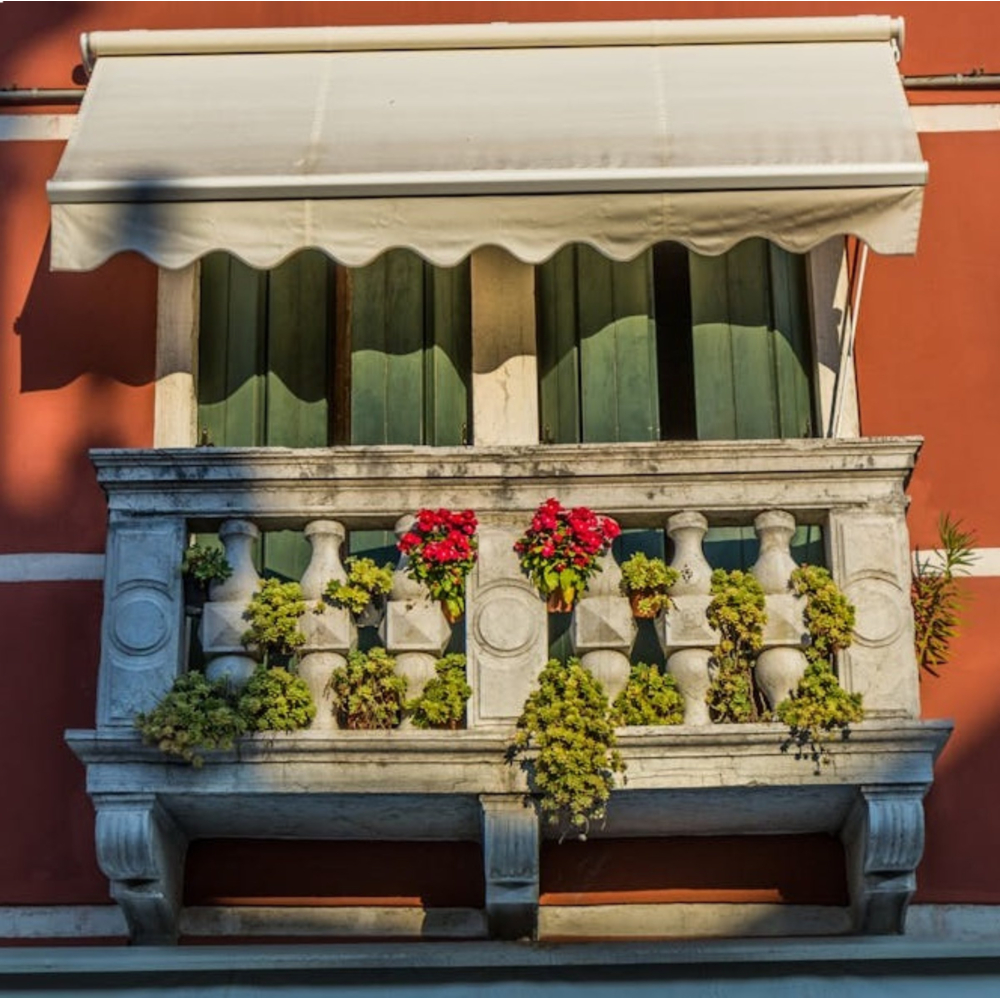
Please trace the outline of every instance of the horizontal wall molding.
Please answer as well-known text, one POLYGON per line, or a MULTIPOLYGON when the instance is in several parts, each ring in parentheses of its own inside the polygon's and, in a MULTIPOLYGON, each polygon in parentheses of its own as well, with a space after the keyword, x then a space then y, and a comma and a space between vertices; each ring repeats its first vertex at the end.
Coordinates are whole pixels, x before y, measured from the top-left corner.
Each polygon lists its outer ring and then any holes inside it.
POLYGON ((0 114, 0 141, 63 141, 69 138, 76 118, 76 114, 0 114))
POLYGON ((104 580, 105 556, 101 554, 67 553, 14 553, 0 555, 0 583, 49 582, 89 580, 104 580))
POLYGON ((128 931, 122 911, 115 905, 64 905, 60 906, 12 906, 0 907, 0 939, 77 938, 127 938, 128 931))
POLYGON ((916 129, 919 133, 942 132, 991 131, 1000 129, 1000 104, 952 104, 950 105, 911 105, 910 109, 916 129))
MULTIPOLYGON (((963 569, 961 576, 982 577, 1000 577, 1000 548, 983 547, 974 549, 972 563, 963 569)), ((943 556, 939 550, 920 550, 914 553, 914 567, 918 557, 922 564, 926 563, 932 568, 940 568, 943 564, 943 556)))

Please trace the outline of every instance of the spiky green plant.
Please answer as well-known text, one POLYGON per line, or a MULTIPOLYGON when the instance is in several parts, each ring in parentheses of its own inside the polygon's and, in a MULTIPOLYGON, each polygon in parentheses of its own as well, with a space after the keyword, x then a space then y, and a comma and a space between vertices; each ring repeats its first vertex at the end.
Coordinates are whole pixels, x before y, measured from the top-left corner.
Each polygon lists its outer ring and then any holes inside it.
POLYGON ((466 656, 452 653, 438 660, 435 665, 436 676, 426 683, 420 696, 407 704, 406 709, 411 715, 413 724, 420 728, 456 728, 464 719, 467 702, 473 691, 466 678, 466 656))
POLYGON ((976 558, 973 550, 976 540, 974 531, 963 530, 961 520, 952 520, 950 514, 942 514, 938 524, 940 547, 938 560, 922 559, 918 550, 915 560, 915 568, 911 583, 911 603, 913 608, 915 631, 915 649, 918 665, 932 675, 938 676, 936 668, 945 665, 948 661, 950 646, 959 629, 964 596, 959 577, 968 573, 976 558))
POLYGON ((530 748, 535 752, 524 763, 532 792, 538 794, 541 813, 550 824, 575 832, 584 840, 591 823, 604 817, 608 800, 615 785, 614 773, 623 773, 625 765, 615 747, 615 736, 608 699, 599 683, 574 656, 564 664, 554 659, 549 661, 539 676, 537 687, 526 700, 508 755, 511 762, 530 748))
POLYGON ((617 725, 627 726, 642 725, 675 725, 683 722, 684 701, 673 677, 663 672, 655 665, 637 663, 631 667, 629 679, 624 689, 615 700, 613 707, 613 722, 617 725))

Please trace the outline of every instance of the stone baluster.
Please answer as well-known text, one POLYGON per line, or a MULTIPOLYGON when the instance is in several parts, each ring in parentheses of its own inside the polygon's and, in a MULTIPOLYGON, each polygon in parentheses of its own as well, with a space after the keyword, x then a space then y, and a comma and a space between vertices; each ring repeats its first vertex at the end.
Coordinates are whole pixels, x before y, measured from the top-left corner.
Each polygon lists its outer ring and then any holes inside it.
POLYGON ((335 729, 336 725, 328 682, 333 671, 345 665, 347 654, 357 648, 357 628, 351 613, 347 608, 332 606, 323 602, 323 591, 332 579, 344 584, 348 579, 341 558, 341 549, 346 538, 346 529, 339 521, 317 520, 307 523, 304 533, 311 546, 311 558, 301 581, 303 596, 307 603, 307 609, 301 620, 301 629, 307 640, 300 650, 298 672, 309 687, 318 710, 310 728, 320 730, 335 729))
POLYGON ((703 540, 709 526, 706 518, 698 512, 686 511, 672 515, 667 521, 666 530, 674 545, 674 555, 671 565, 678 573, 678 582, 673 586, 671 606, 656 619, 658 636, 665 655, 667 672, 674 678, 685 700, 684 723, 690 725, 707 725, 710 719, 706 698, 710 684, 709 662, 718 638, 717 633, 709 627, 706 614, 710 600, 711 568, 704 556, 703 540))
MULTIPOLYGON (((379 633, 388 651, 396 658, 398 672, 407 679, 407 698, 413 698, 419 695, 427 681, 435 676, 435 662, 442 655, 450 640, 451 628, 439 603, 431 599, 425 586, 408 575, 409 558, 402 554, 393 576, 393 583, 379 633)), ((394 530, 399 539, 414 525, 413 515, 406 515, 398 520, 394 530)), ((408 721, 404 720, 403 727, 408 726, 408 721)))
POLYGON ((802 650, 808 639, 803 620, 804 599, 790 592, 790 576, 797 566, 790 553, 790 543, 796 527, 794 517, 785 511, 773 510, 761 513, 753 522, 760 544, 759 556, 751 571, 764 590, 767 621, 764 628, 762 652, 758 655, 754 672, 757 685, 773 710, 784 700, 793 694, 807 666, 807 661, 802 650))
POLYGON ((260 534, 256 526, 247 520, 227 520, 219 528, 219 537, 223 544, 227 560, 233 571, 230 577, 223 581, 214 581, 209 588, 209 598, 204 607, 200 629, 200 637, 203 650, 209 661, 205 674, 212 680, 224 679, 237 688, 245 685, 256 666, 256 660, 242 643, 242 637, 249 625, 243 614, 254 594, 262 584, 253 562, 253 544, 260 534))
POLYGON ((602 685, 610 701, 614 700, 627 684, 630 670, 629 655, 636 638, 638 627, 632 614, 628 598, 622 595, 620 589, 622 573, 611 551, 597 558, 600 571, 591 579, 584 596, 577 601, 571 622, 570 637, 574 652, 580 655, 582 664, 602 685))

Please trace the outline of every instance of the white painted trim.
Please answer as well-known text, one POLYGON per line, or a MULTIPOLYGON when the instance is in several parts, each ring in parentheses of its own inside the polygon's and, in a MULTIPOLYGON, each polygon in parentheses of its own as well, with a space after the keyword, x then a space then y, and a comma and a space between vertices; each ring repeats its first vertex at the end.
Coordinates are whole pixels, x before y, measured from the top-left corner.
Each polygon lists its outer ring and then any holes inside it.
POLYGON ((76 114, 30 114, 8 115, 0 114, 0 142, 7 141, 64 141, 68 139, 73 129, 76 118, 76 114))
MULTIPOLYGON (((984 547, 973 549, 971 565, 963 569, 958 578, 963 576, 974 577, 1000 577, 1000 548, 984 547)), ((921 564, 927 564, 932 568, 938 568, 943 565, 943 556, 941 552, 936 550, 918 550, 913 553, 913 564, 915 569, 918 556, 921 564)))
POLYGON ((178 271, 159 270, 157 298, 156 377, 154 400, 154 448, 189 447, 197 445, 197 375, 200 293, 200 263, 195 263, 178 271))
POLYGON ((61 553, 12 553, 0 555, 0 583, 75 581, 73 580, 104 580, 105 556, 101 554, 61 553))
POLYGON ((911 111, 914 124, 918 133, 983 131, 993 131, 1000 130, 1000 104, 950 104, 948 105, 911 105, 911 111))
POLYGON ((60 906, 12 906, 0 907, 0 939, 75 938, 94 938, 127 937, 128 931, 124 917, 119 907, 115 905, 64 905, 60 906))

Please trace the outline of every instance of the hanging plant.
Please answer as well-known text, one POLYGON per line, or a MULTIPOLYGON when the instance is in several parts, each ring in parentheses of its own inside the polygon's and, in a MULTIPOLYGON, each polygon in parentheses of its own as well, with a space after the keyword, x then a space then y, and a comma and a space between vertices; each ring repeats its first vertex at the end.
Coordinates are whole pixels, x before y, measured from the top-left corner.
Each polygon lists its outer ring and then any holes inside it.
POLYGON ((613 519, 596 515, 590 508, 579 507, 568 510, 551 497, 537 508, 529 528, 513 546, 519 556, 521 568, 548 603, 551 611, 568 611, 586 588, 590 578, 599 571, 598 557, 607 552, 611 544, 620 534, 620 527, 613 519))
POLYGON ((750 573, 738 570, 728 571, 716 569, 711 576, 711 601, 706 612, 709 625, 719 632, 720 638, 712 657, 712 680, 706 697, 712 722, 756 722, 762 717, 763 707, 754 686, 752 673, 754 658, 761 648, 764 626, 766 622, 765 595, 758 581, 750 573))
POLYGON ((242 635, 241 640, 246 647, 255 647, 262 655, 265 665, 270 665, 274 662, 288 663, 306 640, 299 626, 299 619, 307 611, 300 584, 293 582, 284 583, 274 578, 267 578, 254 594, 243 616, 250 624, 250 628, 242 635))
POLYGON ((948 663, 950 645, 960 627, 960 614, 963 604, 961 586, 958 577, 969 572, 969 568, 976 559, 973 549, 976 541, 974 532, 962 530, 960 521, 953 521, 948 513, 940 517, 938 528, 940 544, 939 560, 922 559, 917 551, 915 559, 915 567, 911 583, 911 603, 913 608, 915 631, 915 651, 919 666, 934 676, 938 676, 936 668, 948 663))
POLYGON ((346 564, 347 572, 347 580, 344 584, 336 580, 330 580, 325 587, 324 596, 335 605, 346 608, 357 618, 370 613, 370 609, 379 605, 384 597, 389 594, 392 588, 393 567, 390 563, 379 567, 372 559, 365 557, 349 557, 346 564))
POLYGON ((280 731, 290 732, 307 728, 315 716, 316 707, 308 686, 300 677, 280 667, 265 668, 261 667, 254 672, 240 696, 237 709, 244 721, 246 732, 280 731))
POLYGON ((467 702, 473 691, 466 678, 466 656, 452 653, 438 660, 435 665, 436 676, 426 683, 419 697, 408 703, 406 707, 414 725, 420 728, 434 728, 457 729, 464 720, 467 702))
POLYGON ((376 647, 366 652, 354 651, 348 654, 346 665, 333 671, 328 687, 332 695, 334 711, 342 728, 357 730, 391 729, 399 725, 403 712, 407 685, 406 679, 395 672, 396 660, 384 648, 376 647))
POLYGON ((614 729, 607 697, 599 684, 574 656, 565 664, 553 659, 549 661, 539 676, 537 687, 526 700, 508 756, 511 762, 530 748, 535 752, 524 763, 532 792, 538 794, 541 811, 548 823, 576 833, 583 840, 591 823, 604 817, 608 800, 615 785, 614 773, 624 773, 624 763, 616 750, 614 729))
POLYGON ((223 682, 211 682, 201 672, 192 670, 177 677, 171 689, 153 710, 136 715, 135 725, 145 743, 154 744, 165 754, 179 757, 196 767, 203 765, 202 751, 231 748, 246 729, 245 721, 234 703, 229 687, 223 682))
POLYGON ((641 552, 637 552, 621 564, 622 579, 620 589, 630 600, 634 617, 646 619, 653 618, 670 606, 670 589, 678 580, 679 574, 676 569, 666 564, 664 560, 654 557, 650 558, 641 552))
POLYGON ((830 761, 828 742, 837 732, 843 740, 850 736, 850 726, 864 718, 861 694, 847 692, 840 685, 833 667, 835 654, 851 645, 856 611, 825 568, 805 565, 792 572, 790 583, 795 593, 806 598, 804 622, 811 641, 804 651, 809 664, 793 696, 778 704, 775 715, 790 729, 788 738, 782 746, 783 751, 795 746, 797 758, 811 759, 818 774, 821 765, 830 761))
POLYGON ((631 667, 629 679, 624 689, 615 700, 613 707, 613 720, 615 725, 624 726, 651 725, 656 726, 682 724, 685 702, 672 676, 663 672, 655 665, 637 663, 631 667))
POLYGON ((450 622, 455 622, 464 614, 466 578, 477 560, 478 541, 476 534, 478 523, 473 510, 455 511, 442 508, 436 510, 424 509, 417 512, 414 525, 398 542, 398 549, 409 558, 408 576, 426 586, 431 598, 441 602, 443 611, 450 622))

